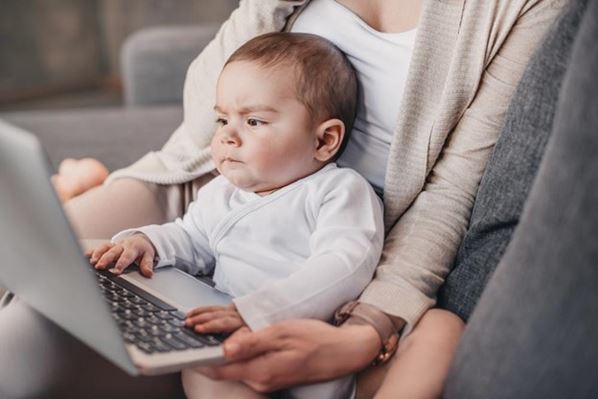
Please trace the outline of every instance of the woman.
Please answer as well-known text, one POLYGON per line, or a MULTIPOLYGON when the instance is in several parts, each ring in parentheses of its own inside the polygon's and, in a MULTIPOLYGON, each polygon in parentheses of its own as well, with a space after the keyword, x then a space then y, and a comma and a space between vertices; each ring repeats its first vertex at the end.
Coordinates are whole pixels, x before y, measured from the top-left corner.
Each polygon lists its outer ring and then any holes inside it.
MULTIPOLYGON (((372 323, 358 324, 358 317, 338 328, 312 321, 286 322, 245 338, 255 343, 254 350, 272 344, 259 338, 273 335, 286 351, 277 352, 298 360, 280 368, 278 375, 265 374, 268 380, 245 375, 246 383, 258 390, 270 390, 293 384, 317 381, 362 369, 378 356, 386 359, 381 343, 387 343, 398 330, 403 336, 392 368, 415 373, 419 370, 436 371, 399 388, 427 397, 439 394, 463 323, 452 313, 436 310, 426 312, 434 303, 436 291, 445 277, 467 225, 479 180, 502 124, 507 105, 531 54, 559 10, 554 1, 529 0, 472 2, 427 0, 377 1, 366 2, 339 0, 328 21, 340 22, 340 15, 352 16, 362 33, 354 39, 358 52, 348 56, 368 61, 361 72, 391 82, 397 88, 391 97, 380 96, 365 87, 361 116, 364 129, 361 142, 355 142, 342 162, 355 167, 384 193, 387 236, 385 250, 375 279, 358 300, 373 314, 372 323), (376 56, 365 51, 395 39, 410 59, 395 60, 404 74, 389 75, 388 65, 380 64, 376 56), (369 118, 379 100, 395 112, 395 118, 383 113, 379 120, 369 118), (369 126, 381 126, 377 136, 370 133, 369 126), (413 43, 407 34, 414 29, 418 30, 413 43), (357 47, 357 39, 363 38, 367 46, 357 47), (407 33, 399 38, 389 35, 407 33), (391 322, 392 328, 381 328, 391 322)), ((185 89, 185 119, 161 152, 149 154, 133 166, 113 174, 107 184, 69 202, 66 208, 82 238, 108 237, 119 230, 134 225, 164 222, 180 215, 198 188, 212 177, 207 148, 214 128, 212 111, 215 80, 226 57, 242 43, 257 34, 299 26, 305 31, 326 25, 322 22, 311 24, 310 10, 328 0, 296 1, 249 1, 244 1, 223 26, 217 37, 190 66, 185 89), (112 221, 98 217, 106 203, 120 211, 112 221)), ((225 348, 231 358, 242 358, 244 346, 236 346, 233 338, 225 348)), ((241 362, 213 372, 222 376, 244 367, 241 362)), ((173 379, 151 379, 153 384, 173 379)), ((28 310, 11 310, 19 316, 28 310)), ((325 29, 313 33, 327 34, 325 29)))

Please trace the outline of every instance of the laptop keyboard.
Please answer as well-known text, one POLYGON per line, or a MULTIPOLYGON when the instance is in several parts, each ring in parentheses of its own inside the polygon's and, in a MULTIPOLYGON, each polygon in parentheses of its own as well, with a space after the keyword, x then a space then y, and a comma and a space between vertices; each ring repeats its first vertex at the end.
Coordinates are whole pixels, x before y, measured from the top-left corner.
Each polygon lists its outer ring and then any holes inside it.
POLYGON ((199 334, 184 326, 185 313, 173 307, 127 281, 115 278, 113 274, 107 271, 95 270, 99 282, 100 288, 109 304, 112 315, 118 324, 127 343, 136 345, 142 351, 149 354, 185 350, 220 345, 226 336, 219 334, 213 335, 199 334))

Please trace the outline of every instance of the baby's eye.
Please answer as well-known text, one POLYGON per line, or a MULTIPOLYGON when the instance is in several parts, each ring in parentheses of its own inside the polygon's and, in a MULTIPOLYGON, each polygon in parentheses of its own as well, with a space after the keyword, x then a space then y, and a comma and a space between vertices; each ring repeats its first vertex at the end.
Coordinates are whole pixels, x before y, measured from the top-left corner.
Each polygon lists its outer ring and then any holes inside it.
POLYGON ((247 121, 247 124, 252 127, 256 127, 265 124, 266 122, 253 118, 249 118, 247 121))
POLYGON ((221 126, 227 125, 227 123, 228 123, 226 119, 222 118, 217 118, 215 122, 221 126))

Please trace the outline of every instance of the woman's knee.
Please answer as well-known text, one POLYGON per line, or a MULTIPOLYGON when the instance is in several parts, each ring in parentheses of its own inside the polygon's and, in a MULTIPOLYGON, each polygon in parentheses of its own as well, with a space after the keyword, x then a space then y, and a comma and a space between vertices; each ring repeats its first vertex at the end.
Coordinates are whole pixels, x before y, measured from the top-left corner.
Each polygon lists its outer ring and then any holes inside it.
POLYGON ((194 370, 189 369, 182 371, 182 383, 185 394, 188 399, 203 399, 220 398, 224 399, 228 398, 243 399, 266 399, 267 396, 256 392, 240 381, 214 381, 194 370))
POLYGON ((437 308, 434 308, 427 311, 422 317, 413 330, 401 343, 399 347, 399 351, 406 350, 414 344, 422 343, 428 345, 436 343, 440 344, 447 343, 456 344, 460 338, 465 327, 463 320, 453 313, 449 311, 437 308))
POLYGON ((163 187, 132 179, 119 179, 109 184, 95 187, 65 203, 64 208, 71 223, 79 238, 90 239, 106 239, 120 231, 127 228, 141 225, 166 222, 163 187))
POLYGON ((377 393, 384 397, 413 397, 417 391, 419 397, 434 398, 439 396, 465 325, 463 321, 453 313, 440 309, 431 309, 425 313, 410 334, 401 340, 397 352, 388 364, 381 366, 371 367, 359 374, 358 383, 357 398, 373 398, 377 393))

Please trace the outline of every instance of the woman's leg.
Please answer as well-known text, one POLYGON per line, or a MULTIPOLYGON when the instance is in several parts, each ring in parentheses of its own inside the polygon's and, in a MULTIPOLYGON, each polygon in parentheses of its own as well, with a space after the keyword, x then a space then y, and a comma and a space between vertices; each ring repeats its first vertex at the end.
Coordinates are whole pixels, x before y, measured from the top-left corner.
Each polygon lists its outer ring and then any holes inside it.
POLYGON ((351 399, 355 398, 355 375, 348 375, 336 379, 307 385, 302 385, 281 391, 277 397, 281 399, 310 399, 314 398, 331 399, 351 399))
POLYGON ((234 381, 215 381, 191 369, 182 371, 182 380, 184 389, 187 399, 210 399, 214 398, 223 399, 267 399, 268 396, 256 392, 242 382, 234 381))
POLYGON ((464 327, 463 321, 452 313, 439 309, 430 309, 422 318, 411 333, 401 341, 397 352, 387 366, 371 367, 358 376, 357 391, 357 399, 363 399, 367 398, 424 399, 440 398, 442 391, 456 348, 464 327))
POLYGON ((119 179, 108 185, 104 185, 93 188, 65 203, 64 209, 78 236, 83 239, 107 239, 123 229, 148 224, 163 223, 169 220, 170 214, 167 204, 167 197, 168 187, 145 183, 141 181, 132 179, 119 179))
POLYGON ((0 398, 5 399, 28 398, 51 398, 70 399, 87 398, 91 399, 100 398, 128 399, 135 398, 183 398, 179 373, 156 377, 131 377, 26 305, 21 300, 13 300, 8 306, 0 311, 0 398))
POLYGON ((177 185, 160 185, 144 182, 134 179, 119 179, 107 185, 98 186, 76 197, 64 204, 65 211, 80 239, 107 239, 123 229, 150 224, 159 224, 171 221, 178 217, 182 216, 190 202, 195 198, 197 190, 213 178, 215 174, 207 174, 188 183, 177 185))

